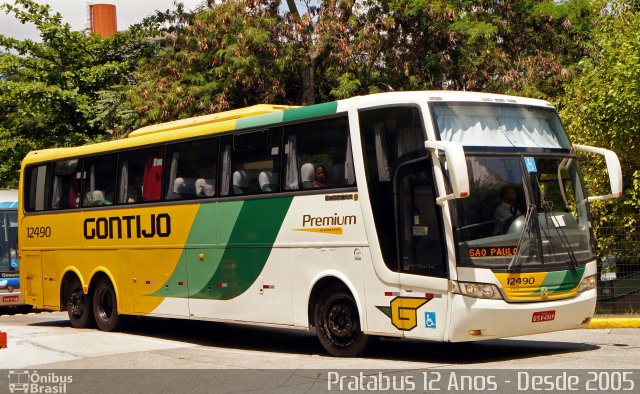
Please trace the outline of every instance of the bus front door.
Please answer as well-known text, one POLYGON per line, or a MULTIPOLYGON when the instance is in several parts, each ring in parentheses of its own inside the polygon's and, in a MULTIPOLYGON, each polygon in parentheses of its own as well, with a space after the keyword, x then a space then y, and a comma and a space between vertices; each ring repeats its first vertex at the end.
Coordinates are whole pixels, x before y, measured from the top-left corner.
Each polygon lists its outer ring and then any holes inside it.
POLYGON ((440 340, 444 339, 448 302, 447 291, 448 287, 445 240, 443 234, 441 208, 435 203, 437 195, 430 158, 423 157, 401 165, 396 173, 395 192, 395 199, 398 240, 398 253, 402 302, 401 311, 404 315, 404 336, 440 340))

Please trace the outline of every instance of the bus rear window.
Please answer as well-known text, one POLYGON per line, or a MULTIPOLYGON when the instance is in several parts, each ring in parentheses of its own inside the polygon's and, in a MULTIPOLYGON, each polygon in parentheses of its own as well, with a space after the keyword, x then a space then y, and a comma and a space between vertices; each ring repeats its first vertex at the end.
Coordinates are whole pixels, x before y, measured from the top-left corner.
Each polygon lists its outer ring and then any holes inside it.
POLYGON ((25 185, 29 185, 25 190, 25 209, 30 212, 37 211, 42 211, 48 209, 47 205, 48 201, 47 195, 48 189, 47 181, 48 177, 48 165, 41 165, 39 166, 31 167, 27 169, 25 177, 25 185))

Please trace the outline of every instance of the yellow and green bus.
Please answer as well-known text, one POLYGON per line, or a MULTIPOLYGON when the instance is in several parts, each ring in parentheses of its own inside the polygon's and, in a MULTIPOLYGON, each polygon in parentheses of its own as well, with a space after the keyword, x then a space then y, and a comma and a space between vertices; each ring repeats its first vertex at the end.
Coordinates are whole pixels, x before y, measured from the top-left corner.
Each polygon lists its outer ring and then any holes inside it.
POLYGON ((425 91, 376 94, 305 107, 262 105, 146 127, 131 133, 128 138, 80 147, 41 150, 29 153, 23 161, 20 185, 19 239, 24 300, 38 308, 67 311, 73 327, 95 326, 106 331, 122 329, 131 316, 164 316, 316 330, 323 347, 334 356, 358 356, 377 336, 402 337, 455 342, 489 339, 575 328, 588 323, 595 309, 597 268, 589 207, 589 199, 618 197, 623 189, 618 157, 609 150, 572 145, 553 106, 545 101, 484 93, 425 91), (611 194, 587 198, 576 154, 579 149, 604 155, 611 179, 611 194))

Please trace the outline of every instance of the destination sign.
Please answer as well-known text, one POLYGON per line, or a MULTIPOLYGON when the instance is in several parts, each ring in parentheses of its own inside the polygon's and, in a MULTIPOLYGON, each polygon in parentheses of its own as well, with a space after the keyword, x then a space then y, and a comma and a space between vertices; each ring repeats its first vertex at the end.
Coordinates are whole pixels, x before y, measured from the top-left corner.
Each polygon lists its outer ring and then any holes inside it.
POLYGON ((475 258, 478 257, 495 257, 512 256, 517 253, 517 246, 497 246, 493 247, 475 247, 469 248, 469 257, 475 258))

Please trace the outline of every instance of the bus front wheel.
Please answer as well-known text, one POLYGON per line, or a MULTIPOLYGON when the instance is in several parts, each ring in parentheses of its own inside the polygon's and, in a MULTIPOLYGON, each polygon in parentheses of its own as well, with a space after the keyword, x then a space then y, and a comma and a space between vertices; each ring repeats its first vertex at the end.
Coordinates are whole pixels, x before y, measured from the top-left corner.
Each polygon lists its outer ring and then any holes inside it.
POLYGON ((93 294, 93 313, 98 329, 109 332, 112 331, 117 331, 123 328, 127 321, 127 316, 120 315, 118 312, 116 294, 112 284, 109 280, 102 278, 96 283, 93 294))
POLYGON ((68 314, 72 328, 87 328, 93 326, 94 322, 90 297, 83 292, 82 284, 78 278, 72 278, 67 284, 65 293, 66 297, 65 301, 68 314))
POLYGON ((362 333, 358 310, 354 299, 350 292, 343 286, 330 286, 322 291, 316 304, 314 316, 316 332, 320 342, 327 352, 333 356, 354 357, 365 351, 371 341, 371 337, 362 333))

